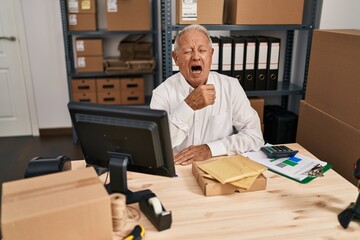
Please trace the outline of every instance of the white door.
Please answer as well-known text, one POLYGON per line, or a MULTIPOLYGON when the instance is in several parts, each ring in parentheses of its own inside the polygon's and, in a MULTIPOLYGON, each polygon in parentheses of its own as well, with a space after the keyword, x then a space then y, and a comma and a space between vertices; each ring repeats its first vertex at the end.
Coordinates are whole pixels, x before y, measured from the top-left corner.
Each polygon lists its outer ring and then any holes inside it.
POLYGON ((20 13, 17 5, 18 1, 8 0, 0 0, 0 82, 0 137, 7 136, 17 136, 32 135, 32 128, 27 93, 26 84, 24 75, 20 42, 25 40, 20 38, 21 34, 18 33, 24 29, 18 29, 19 16, 20 13), (15 11, 17 15, 15 17, 15 11))

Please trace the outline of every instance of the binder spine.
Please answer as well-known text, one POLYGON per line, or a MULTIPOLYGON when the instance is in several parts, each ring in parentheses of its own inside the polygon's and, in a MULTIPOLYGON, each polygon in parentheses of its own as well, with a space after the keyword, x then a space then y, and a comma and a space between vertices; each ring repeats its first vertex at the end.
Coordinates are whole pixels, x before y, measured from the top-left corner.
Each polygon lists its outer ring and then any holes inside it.
POLYGON ((211 36, 212 44, 212 46, 214 50, 212 58, 212 62, 210 70, 219 72, 219 57, 220 39, 217 37, 215 37, 211 36))
POLYGON ((220 40, 220 47, 219 56, 220 54, 219 61, 219 69, 220 73, 230 76, 232 76, 232 41, 230 38, 226 37, 221 37, 220 40))
POLYGON ((268 50, 268 44, 267 39, 259 37, 257 37, 256 39, 256 43, 255 64, 255 90, 266 90, 267 76, 267 70, 268 50))
POLYGON ((246 91, 250 91, 255 89, 255 56, 256 44, 254 39, 250 38, 246 38, 245 51, 246 60, 245 65, 245 71, 244 86, 244 90, 246 91))
POLYGON ((232 76, 238 79, 240 84, 244 89, 244 82, 245 76, 244 78, 245 62, 245 42, 242 38, 236 37, 232 37, 232 76))
POLYGON ((277 90, 278 80, 279 61, 280 55, 280 39, 278 38, 274 38, 270 37, 268 38, 269 48, 268 53, 269 57, 268 64, 268 77, 266 90, 277 90))
MULTIPOLYGON (((173 73, 175 73, 179 71, 179 68, 176 64, 173 58, 172 59, 172 69, 173 73)), ((172 42, 172 51, 174 51, 174 47, 175 39, 173 39, 172 42)))

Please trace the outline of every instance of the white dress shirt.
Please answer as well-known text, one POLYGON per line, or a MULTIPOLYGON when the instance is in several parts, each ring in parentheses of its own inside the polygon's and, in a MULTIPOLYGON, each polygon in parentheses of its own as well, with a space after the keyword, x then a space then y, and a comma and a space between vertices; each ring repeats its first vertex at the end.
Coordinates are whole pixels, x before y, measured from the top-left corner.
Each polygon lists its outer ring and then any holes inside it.
POLYGON ((230 155, 242 153, 253 150, 257 151, 264 143, 261 130, 260 121, 256 111, 250 105, 250 103, 243 89, 237 79, 214 72, 210 72, 207 83, 215 85, 216 97, 215 103, 199 110, 194 111, 184 100, 193 89, 187 82, 183 76, 179 73, 173 75, 153 90, 150 108, 155 109, 165 110, 168 114, 171 138, 173 150, 176 153, 192 145, 208 144, 213 156, 230 155))

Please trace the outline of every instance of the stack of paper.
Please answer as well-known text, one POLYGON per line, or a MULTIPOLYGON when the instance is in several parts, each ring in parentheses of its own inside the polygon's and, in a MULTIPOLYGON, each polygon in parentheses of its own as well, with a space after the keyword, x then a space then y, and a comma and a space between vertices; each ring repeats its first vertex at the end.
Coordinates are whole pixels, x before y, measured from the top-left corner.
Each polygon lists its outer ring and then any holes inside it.
POLYGON ((228 183, 245 189, 249 189, 255 181, 258 176, 267 169, 267 168, 255 162, 248 158, 241 155, 237 155, 233 156, 228 156, 216 158, 211 161, 208 161, 204 163, 199 163, 197 164, 199 168, 208 174, 204 177, 212 178, 217 180, 223 184, 228 183))

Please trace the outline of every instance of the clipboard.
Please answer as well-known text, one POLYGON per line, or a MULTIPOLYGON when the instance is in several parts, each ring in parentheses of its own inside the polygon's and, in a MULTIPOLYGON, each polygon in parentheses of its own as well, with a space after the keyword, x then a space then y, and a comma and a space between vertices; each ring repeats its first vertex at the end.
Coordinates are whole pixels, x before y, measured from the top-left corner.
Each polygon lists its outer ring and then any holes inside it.
MULTIPOLYGON (((268 169, 271 171, 285 177, 300 183, 302 184, 306 184, 310 182, 316 178, 318 177, 315 176, 309 176, 302 180, 301 181, 297 179, 291 177, 284 174, 271 169, 268 169)), ((333 167, 328 163, 324 166, 323 167, 323 173, 324 173, 333 167)))
POLYGON ((267 167, 271 171, 300 183, 304 184, 308 183, 318 177, 314 176, 305 176, 309 171, 313 169, 316 165, 320 164, 322 167, 322 174, 332 168, 332 166, 326 162, 299 154, 297 154, 293 157, 275 159, 271 159, 266 156, 266 154, 261 151, 255 152, 248 152, 243 154, 254 161, 259 163, 267 167))

